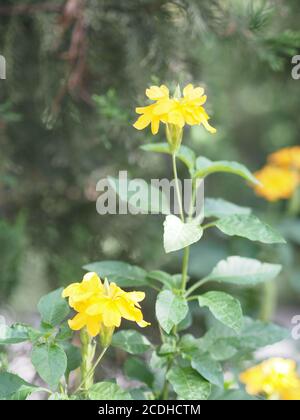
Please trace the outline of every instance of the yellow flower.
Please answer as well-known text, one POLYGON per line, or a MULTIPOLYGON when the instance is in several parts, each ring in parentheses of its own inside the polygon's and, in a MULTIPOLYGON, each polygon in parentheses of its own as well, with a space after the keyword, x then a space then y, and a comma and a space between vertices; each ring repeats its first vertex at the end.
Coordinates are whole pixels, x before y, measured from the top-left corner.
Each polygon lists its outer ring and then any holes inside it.
POLYGON ((143 320, 143 315, 140 309, 139 302, 143 300, 146 295, 142 292, 125 292, 114 283, 109 283, 107 293, 100 298, 97 298, 93 304, 89 306, 86 312, 91 316, 102 316, 103 320, 103 324, 107 327, 119 327, 121 322, 121 318, 136 322, 139 326, 144 327, 150 324, 143 320))
POLYGON ((140 107, 136 108, 136 112, 141 115, 133 126, 139 130, 146 128, 150 123, 153 136, 159 131, 160 122, 169 125, 174 125, 182 129, 186 124, 191 125, 196 125, 203 124, 206 129, 211 133, 215 133, 217 131, 208 123, 209 117, 202 105, 205 103, 207 98, 204 94, 204 90, 200 87, 195 88, 191 83, 183 89, 183 97, 176 97, 170 98, 169 90, 165 85, 157 86, 152 86, 146 90, 146 96, 151 100, 156 102, 146 107, 140 107))
POLYGON ((93 297, 104 294, 104 287, 100 279, 96 273, 90 272, 85 274, 81 283, 73 283, 64 289, 62 295, 64 298, 69 297, 69 305, 73 308, 75 308, 76 304, 82 302, 86 302, 93 297))
POLYGON ((63 290, 62 295, 64 297, 69 298, 69 304, 77 313, 74 318, 68 321, 69 325, 72 330, 79 330, 86 327, 89 334, 94 337, 103 331, 103 335, 107 333, 107 328, 112 328, 119 327, 121 322, 122 317, 128 320, 137 322, 138 326, 145 327, 150 324, 143 320, 143 315, 140 309, 139 303, 144 299, 145 295, 143 292, 125 292, 114 283, 109 284, 106 280, 104 285, 96 273, 87 273, 83 278, 82 283, 73 283, 63 290))
POLYGON ((287 169, 267 165, 262 169, 254 174, 261 185, 254 186, 256 194, 265 198, 269 201, 276 201, 282 199, 289 199, 294 193, 298 185, 299 181, 299 177, 294 171, 287 169))
POLYGON ((272 358, 262 362, 262 363, 247 370, 240 375, 241 382, 245 384, 247 392, 252 395, 256 395, 263 394, 272 399, 292 400, 293 399, 300 400, 300 379, 297 373, 295 361, 281 358, 272 358))
POLYGON ((281 167, 294 169, 299 170, 300 170, 300 146, 293 146, 295 147, 290 147, 284 148, 270 155, 269 158, 270 163, 277 165, 281 167))

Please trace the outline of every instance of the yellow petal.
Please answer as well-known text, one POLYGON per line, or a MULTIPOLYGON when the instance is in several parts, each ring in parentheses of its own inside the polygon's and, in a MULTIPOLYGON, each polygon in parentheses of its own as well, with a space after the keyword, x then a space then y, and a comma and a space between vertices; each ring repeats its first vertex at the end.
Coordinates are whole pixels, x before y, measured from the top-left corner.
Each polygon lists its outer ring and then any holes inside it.
POLYGON ((151 117, 147 114, 143 114, 145 115, 140 116, 137 121, 133 124, 134 128, 139 129, 137 130, 142 130, 147 127, 150 123, 151 121, 151 117))
POLYGON ((194 89, 193 84, 189 84, 183 89, 183 93, 184 97, 188 97, 193 91, 194 89))
POLYGON ((181 112, 177 111, 173 111, 169 113, 168 118, 169 123, 176 125, 182 128, 184 126, 185 122, 184 118, 181 112))
POLYGON ((97 302, 92 304, 86 308, 86 314, 90 315, 88 316, 93 316, 102 314, 105 309, 105 306, 108 302, 108 298, 104 297, 102 298, 97 298, 97 302))
POLYGON ((141 114, 152 114, 153 110, 156 105, 157 104, 153 104, 143 107, 138 107, 135 109, 136 113, 141 114))
POLYGON ((100 279, 96 272, 90 272, 86 274, 85 274, 83 278, 83 282, 88 282, 88 286, 87 284, 88 290, 95 290, 102 287, 102 284, 100 279))
POLYGON ((111 302, 106 305, 105 310, 103 313, 103 322, 106 327, 111 327, 116 326, 114 327, 119 327, 121 322, 121 315, 117 307, 114 303, 115 302, 111 302))
POLYGON ((160 122, 159 119, 156 118, 152 120, 151 125, 151 131, 153 135, 156 135, 158 133, 159 129, 160 122))
POLYGON ((156 86, 152 86, 148 89, 146 89, 146 95, 149 99, 154 100, 158 100, 169 96, 169 92, 168 88, 164 85, 159 86, 161 87, 156 86))
POLYGON ((148 322, 147 322, 144 320, 141 321, 137 323, 141 328, 144 328, 152 324, 148 322))
POLYGON ((163 101, 159 101, 153 108, 153 114, 158 116, 164 114, 168 113, 174 106, 174 101, 170 100, 161 100, 163 101))
POLYGON ((127 299, 120 298, 115 302, 119 312, 123 318, 128 319, 126 320, 140 322, 143 318, 142 312, 138 309, 133 306, 133 304, 129 304, 126 300, 127 299))
POLYGON ((63 298, 69 297, 71 295, 76 291, 77 291, 77 290, 80 285, 80 283, 72 283, 63 290, 62 295, 63 298))
POLYGON ((202 97, 204 93, 204 89, 202 87, 198 87, 194 89, 193 94, 193 98, 198 98, 202 97))
POLYGON ((136 303, 139 302, 143 301, 145 298, 145 294, 144 292, 134 291, 132 292, 128 292, 127 295, 129 298, 131 300, 136 303))
POLYGON ((76 331, 82 329, 86 324, 87 317, 86 316, 84 313, 78 313, 73 319, 69 320, 68 319, 68 324, 71 329, 76 331))
POLYGON ((87 330, 90 336, 94 337, 98 335, 100 331, 101 327, 101 318, 97 317, 90 317, 87 322, 86 327, 87 325, 87 330))
POLYGON ((212 134, 214 134, 218 131, 215 128, 210 125, 206 119, 204 119, 203 118, 202 123, 206 129, 208 131, 212 134))

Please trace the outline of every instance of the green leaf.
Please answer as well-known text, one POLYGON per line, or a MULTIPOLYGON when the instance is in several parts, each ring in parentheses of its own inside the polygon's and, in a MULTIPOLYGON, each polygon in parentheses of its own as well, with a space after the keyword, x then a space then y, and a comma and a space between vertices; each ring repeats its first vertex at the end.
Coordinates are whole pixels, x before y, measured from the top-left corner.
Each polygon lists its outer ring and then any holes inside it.
POLYGON ((112 344, 114 346, 120 348, 125 351, 131 354, 140 354, 145 352, 150 349, 152 345, 147 338, 138 332, 134 330, 124 330, 120 331, 113 335, 112 344))
POLYGON ((69 307, 66 300, 62 298, 62 294, 63 288, 60 288, 46 295, 41 298, 38 304, 38 309, 41 315, 43 322, 52 326, 56 326, 66 318, 70 311, 69 307))
POLYGON ((116 383, 107 381, 103 381, 92 386, 88 391, 88 396, 90 400, 132 400, 132 398, 128 392, 119 387, 116 383))
POLYGON ((166 253, 177 251, 186 247, 200 240, 203 234, 203 229, 199 226, 197 222, 191 221, 193 222, 183 223, 177 216, 173 215, 168 215, 165 220, 164 225, 164 248, 166 253))
POLYGON ((13 324, 12 326, 8 327, 8 326, 4 324, 0 324, 0 345, 15 344, 30 340, 29 339, 29 337, 28 332, 30 328, 25 325, 21 324, 13 324))
POLYGON ((221 199, 206 198, 204 204, 204 213, 206 218, 212 217, 219 218, 224 218, 231 215, 240 214, 248 215, 251 213, 251 209, 246 207, 242 207, 228 201, 221 199))
POLYGON ((178 332, 183 331, 189 328, 192 324, 193 320, 192 314, 189 310, 185 318, 178 324, 177 329, 178 332))
POLYGON ((66 343, 62 346, 66 354, 67 358, 67 364, 66 373, 67 375, 72 371, 78 368, 81 364, 82 359, 81 354, 80 348, 70 343, 66 343))
POLYGON ((125 363, 124 367, 124 371, 127 377, 131 379, 137 380, 148 385, 151 389, 154 379, 153 373, 149 370, 145 364, 145 361, 142 360, 138 358, 129 358, 125 363))
POLYGON ((166 288, 171 289, 172 289, 177 286, 173 276, 165 272, 159 270, 155 270, 148 273, 148 275, 147 275, 150 280, 155 280, 163 284, 166 288))
POLYGON ((208 277, 208 280, 234 284, 245 286, 253 286, 263 282, 273 280, 280 272, 282 268, 281 265, 273 264, 263 263, 255 259, 245 258, 237 256, 231 256, 224 260, 220 261, 208 277))
MULTIPOLYGON (((187 146, 181 145, 180 149, 179 150, 176 155, 178 159, 180 159, 187 167, 190 171, 191 172, 194 170, 196 158, 195 154, 192 149, 188 148, 187 146)), ((141 149, 147 152, 153 152, 167 154, 172 155, 170 148, 168 143, 152 143, 145 145, 141 146, 141 149)))
POLYGON ((258 241, 264 243, 270 244, 277 243, 286 243, 283 237, 270 226, 267 224, 259 220, 256 216, 252 215, 243 215, 234 215, 221 219, 216 222, 216 226, 224 233, 230 236, 238 236, 246 238, 253 241, 258 241))
POLYGON ((175 295, 172 291, 168 290, 164 290, 158 294, 156 305, 156 316, 160 325, 168 335, 174 326, 179 324, 186 316, 188 312, 188 305, 186 299, 182 296, 175 295))
POLYGON ((241 390, 227 390, 217 399, 220 400, 235 400, 233 401, 240 400, 252 400, 250 401, 258 400, 258 399, 252 396, 241 390))
POLYGON ((147 272, 141 268, 121 261, 107 260, 109 261, 105 261, 90 263, 82 267, 87 271, 95 272, 103 279, 107 277, 110 282, 115 282, 121 287, 131 287, 147 285, 147 272))
POLYGON ((261 321, 253 320, 246 318, 244 321, 244 325, 242 330, 238 338, 233 337, 228 341, 240 349, 246 348, 253 351, 265 346, 270 345, 283 340, 289 338, 290 334, 288 330, 279 326, 275 324, 269 323, 265 323, 261 321))
POLYGON ((17 375, 8 372, 0 373, 0 400, 24 400, 31 394, 39 390, 39 388, 25 381, 17 375))
POLYGON ((208 353, 203 354, 193 355, 191 362, 191 366, 207 380, 211 383, 219 387, 223 388, 224 384, 224 380, 222 367, 220 363, 212 359, 208 353))
POLYGON ((60 325, 59 330, 56 336, 56 341, 67 341, 72 339, 74 332, 75 331, 71 330, 68 324, 68 322, 65 322, 60 325))
POLYGON ((243 316, 241 306, 239 301, 230 295, 223 292, 213 291, 204 294, 198 297, 198 302, 201 307, 205 306, 209 308, 210 312, 222 323, 238 332, 239 332, 243 324, 243 316))
POLYGON ((178 366, 171 368, 167 374, 167 378, 169 382, 170 382, 179 398, 189 400, 207 400, 209 396, 211 391, 211 387, 210 383, 205 380, 200 374, 193 369, 189 367, 181 367, 178 366))
POLYGON ((52 401, 69 400, 73 399, 71 400, 78 399, 74 396, 70 397, 65 394, 59 393, 60 392, 56 392, 51 394, 48 400, 52 401))
POLYGON ((52 343, 54 344, 43 344, 35 345, 32 350, 31 359, 32 363, 40 376, 52 389, 56 389, 58 385, 60 380, 64 374, 67 368, 67 357, 65 352, 59 345, 52 343))
POLYGON ((252 183, 257 184, 259 183, 252 173, 243 165, 239 163, 235 162, 223 161, 216 161, 214 162, 206 158, 202 157, 198 157, 196 161, 196 169, 194 177, 199 178, 204 178, 209 175, 213 173, 220 172, 230 173, 239 176, 252 183))
POLYGON ((119 182, 118 178, 108 177, 109 184, 122 201, 128 203, 129 207, 135 209, 142 214, 170 214, 170 204, 166 196, 161 189, 151 184, 147 184, 146 181, 136 179, 119 182), (128 189, 130 182, 130 192, 128 189))
MULTIPOLYGON (((196 340, 196 343, 193 343, 194 349, 196 346, 204 352, 208 352, 215 360, 227 360, 237 355, 255 351, 261 348, 281 341, 289 337, 289 332, 288 330, 271 323, 266 323, 259 321, 255 321, 244 316, 243 326, 239 334, 221 324, 217 324, 208 330, 208 332, 201 338, 196 340)), ((187 351, 182 344, 183 351, 187 351)))

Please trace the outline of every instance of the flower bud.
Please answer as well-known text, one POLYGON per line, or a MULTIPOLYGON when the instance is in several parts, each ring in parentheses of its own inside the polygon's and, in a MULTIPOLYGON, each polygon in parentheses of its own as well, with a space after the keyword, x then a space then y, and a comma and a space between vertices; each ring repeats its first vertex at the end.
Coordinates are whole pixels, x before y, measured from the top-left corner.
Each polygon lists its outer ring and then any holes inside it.
POLYGON ((170 148, 171 152, 173 153, 177 152, 180 147, 182 139, 183 133, 183 128, 177 125, 168 123, 167 125, 166 123, 166 135, 170 148))
POLYGON ((101 343, 102 348, 106 348, 110 346, 115 328, 113 327, 106 327, 103 323, 99 334, 100 345, 101 343))

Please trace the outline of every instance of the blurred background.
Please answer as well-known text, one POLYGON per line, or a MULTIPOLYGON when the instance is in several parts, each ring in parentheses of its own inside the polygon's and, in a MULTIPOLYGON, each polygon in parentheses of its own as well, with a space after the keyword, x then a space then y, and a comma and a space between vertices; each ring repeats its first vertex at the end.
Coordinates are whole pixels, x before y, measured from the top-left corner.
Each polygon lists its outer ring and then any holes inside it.
MULTIPOLYGON (((300 0, 251 1, 247 0, 50 0, 0 0, 0 52, 7 61, 7 79, 0 82, 0 307, 14 319, 31 314, 40 296, 47 291, 80 279, 83 273, 82 266, 88 262, 107 259, 119 259, 152 269, 164 269, 172 273, 180 272, 180 253, 165 255, 162 245, 162 218, 158 216, 99 216, 96 211, 96 182, 108 175, 116 176, 119 170, 127 170, 131 177, 172 177, 169 157, 159 155, 150 157, 138 147, 151 141, 164 141, 163 130, 154 139, 148 130, 139 133, 131 126, 135 120, 135 106, 145 104, 145 88, 151 84, 185 85, 190 82, 205 87, 208 95, 207 110, 218 133, 211 137, 202 127, 194 127, 186 133, 185 142, 198 153, 214 160, 236 160, 245 164, 254 172, 263 166, 269 153, 287 146, 299 145, 300 122, 299 117, 300 82, 291 78, 292 56, 300 53, 300 0)), ((299 209, 289 214, 287 202, 270 203, 256 196, 251 187, 238 178, 228 175, 213 175, 206 184, 206 197, 221 197, 239 204, 253 207, 256 213, 282 231, 288 240, 288 246, 261 246, 243 239, 225 238, 214 230, 192 249, 190 276, 195 280, 208 273, 220 258, 237 254, 283 264, 284 268, 278 281, 277 302, 274 318, 289 325, 291 317, 299 312, 300 294, 300 228, 299 209)), ((260 289, 242 290, 233 292, 239 295, 246 313, 259 316, 263 293, 260 289)), ((154 315, 153 302, 148 302, 148 320, 154 315)), ((180 175, 185 176, 185 168, 180 166, 180 175)))

